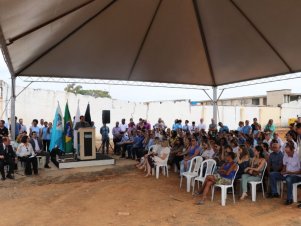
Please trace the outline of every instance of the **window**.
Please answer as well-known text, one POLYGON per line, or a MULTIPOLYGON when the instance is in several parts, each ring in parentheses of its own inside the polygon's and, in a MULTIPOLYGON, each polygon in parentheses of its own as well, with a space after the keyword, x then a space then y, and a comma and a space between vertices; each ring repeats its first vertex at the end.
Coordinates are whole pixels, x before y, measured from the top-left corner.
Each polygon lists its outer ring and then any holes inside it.
POLYGON ((252 98, 252 105, 257 105, 255 106, 259 105, 260 101, 259 103, 259 98, 252 98))
POLYGON ((288 95, 284 95, 284 103, 289 103, 290 101, 290 96, 288 95))
POLYGON ((300 96, 296 95, 294 96, 290 96, 290 102, 293 101, 298 101, 300 98, 300 96))

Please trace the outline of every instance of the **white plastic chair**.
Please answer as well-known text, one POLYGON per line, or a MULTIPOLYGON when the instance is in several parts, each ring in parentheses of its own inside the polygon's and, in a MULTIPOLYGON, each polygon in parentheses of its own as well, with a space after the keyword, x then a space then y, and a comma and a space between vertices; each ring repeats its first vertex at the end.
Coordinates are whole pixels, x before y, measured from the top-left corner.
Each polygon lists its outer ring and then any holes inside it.
POLYGON ((38 165, 38 168, 43 168, 45 166, 46 160, 46 156, 36 156, 38 165))
POLYGON ((265 198, 264 189, 263 180, 265 172, 267 165, 267 163, 265 163, 264 167, 262 172, 261 179, 260 181, 250 181, 247 183, 251 185, 252 199, 252 201, 255 202, 256 200, 256 189, 258 184, 261 184, 262 186, 262 190, 263 198, 265 198))
POLYGON ((194 193, 195 187, 195 183, 197 180, 198 184, 198 189, 200 185, 199 182, 203 183, 208 175, 212 175, 214 172, 216 165, 216 161, 213 159, 207 159, 209 160, 202 161, 199 172, 199 176, 194 178, 192 182, 193 191, 194 193), (205 167, 206 168, 205 175, 203 176, 205 167))
POLYGON ((297 202, 297 188, 300 184, 301 186, 301 182, 297 182, 299 183, 294 183, 293 186, 293 202, 297 202))
POLYGON ((214 196, 214 192, 216 187, 222 188, 221 189, 221 205, 224 206, 226 205, 227 194, 227 190, 228 188, 232 188, 233 202, 234 204, 235 202, 235 198, 234 187, 234 183, 236 176, 237 173, 239 169, 239 167, 237 164, 237 168, 233 178, 232 177, 231 184, 229 185, 213 185, 212 188, 212 195, 211 199, 213 202, 214 196))
POLYGON ((196 176, 197 178, 203 159, 201 156, 197 156, 193 158, 192 157, 190 164, 189 170, 185 172, 181 175, 180 184, 180 188, 181 190, 182 182, 183 177, 186 177, 187 181, 187 192, 190 192, 191 182, 196 176))
POLYGON ((160 179, 159 178, 160 167, 163 167, 163 171, 162 172, 164 176, 166 173, 167 178, 169 176, 168 173, 168 166, 167 161, 168 163, 169 153, 166 157, 164 162, 161 162, 155 163, 156 173, 156 179, 160 179))

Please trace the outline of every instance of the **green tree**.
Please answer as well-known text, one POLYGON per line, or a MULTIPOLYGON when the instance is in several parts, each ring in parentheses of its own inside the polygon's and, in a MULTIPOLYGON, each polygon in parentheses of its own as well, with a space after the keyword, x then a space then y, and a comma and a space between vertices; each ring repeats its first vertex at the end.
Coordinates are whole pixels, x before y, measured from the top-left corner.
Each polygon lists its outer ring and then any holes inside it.
POLYGON ((65 92, 73 93, 77 95, 78 94, 90 96, 92 96, 96 98, 98 97, 105 98, 111 98, 109 92, 101 90, 84 90, 82 86, 80 85, 75 85, 73 82, 72 84, 68 84, 65 88, 65 92))

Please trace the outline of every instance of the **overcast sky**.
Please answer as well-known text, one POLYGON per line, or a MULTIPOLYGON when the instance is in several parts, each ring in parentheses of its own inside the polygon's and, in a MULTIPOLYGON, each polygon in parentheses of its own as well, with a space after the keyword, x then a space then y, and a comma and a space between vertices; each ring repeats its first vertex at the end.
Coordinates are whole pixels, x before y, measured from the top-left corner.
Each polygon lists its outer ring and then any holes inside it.
MULTIPOLYGON (((84 89, 100 89, 108 91, 111 94, 112 98, 116 99, 142 102, 143 101, 175 100, 183 99, 198 100, 207 100, 208 98, 205 93, 201 90, 180 89, 168 88, 142 87, 123 86, 109 85, 95 85, 81 84, 84 89)), ((267 93, 265 92, 270 90, 287 89, 292 89, 292 91, 297 93, 301 93, 301 80, 299 77, 298 79, 276 82, 265 84, 260 84, 230 89, 225 90, 221 98, 225 98, 245 96, 264 95, 267 93)), ((68 84, 48 83, 42 83, 34 83, 30 85, 30 88, 41 89, 60 90, 64 90, 64 87, 68 84)), ((0 55, 0 79, 10 83, 10 76, 6 65, 3 59, 2 55, 0 55)), ((21 86, 25 87, 28 83, 24 82, 21 79, 17 79, 17 86, 21 86)), ((209 88, 208 92, 212 95, 212 90, 209 88)))

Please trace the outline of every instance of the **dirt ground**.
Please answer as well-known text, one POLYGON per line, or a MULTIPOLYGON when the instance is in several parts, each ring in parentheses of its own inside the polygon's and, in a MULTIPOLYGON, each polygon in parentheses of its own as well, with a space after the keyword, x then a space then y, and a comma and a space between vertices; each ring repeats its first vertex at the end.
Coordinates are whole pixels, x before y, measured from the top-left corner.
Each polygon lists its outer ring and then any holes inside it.
MULTIPOLYGON (((196 199, 190 194, 185 191, 185 179, 183 188, 179 191, 179 179, 177 174, 170 172, 168 179, 161 174, 158 181, 154 177, 144 178, 144 173, 134 168, 134 161, 128 160, 117 160, 114 166, 93 167, 59 170, 53 164, 50 170, 40 170, 40 176, 24 177, 18 173, 14 181, 8 180, 0 182, 0 226, 7 226, 14 225, 21 226, 29 225, 36 226, 68 225, 77 226, 86 225, 90 226, 97 225, 128 225, 133 226, 162 225, 166 226, 181 225, 193 226, 202 225, 223 225, 227 226, 242 225, 268 225, 275 226, 282 225, 301 226, 301 211, 295 205, 287 206, 283 205, 284 200, 278 199, 269 200, 262 198, 262 194, 258 192, 256 202, 252 202, 249 198, 241 202, 236 195, 237 203, 233 203, 230 194, 225 207, 220 206, 220 191, 216 192, 215 199, 212 203, 209 199, 204 206, 195 206, 196 199)), ((299 188, 299 201, 301 198, 301 193, 299 188)))
POLYGON ((144 178, 144 173, 134 168, 132 160, 118 160, 116 166, 104 167, 94 167, 78 169, 58 170, 53 165, 51 170, 41 170, 39 176, 25 177, 17 174, 15 182, 7 180, 0 183, 1 217, 0 225, 16 225, 20 226, 27 225, 90 225, 185 225, 189 226, 200 225, 271 225, 301 225, 301 213, 295 204, 288 206, 283 205, 284 200, 277 199, 271 200, 263 199, 260 192, 256 203, 252 203, 250 199, 233 203, 230 195, 225 207, 220 206, 220 195, 218 191, 213 202, 209 201, 203 206, 193 205, 197 199, 193 199, 191 193, 187 193, 183 188, 179 191, 179 177, 171 171, 168 179, 161 174, 158 181, 154 177, 144 178))

